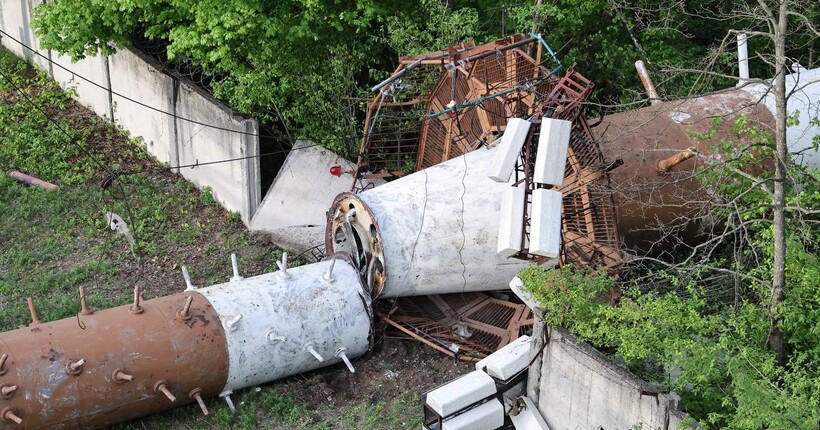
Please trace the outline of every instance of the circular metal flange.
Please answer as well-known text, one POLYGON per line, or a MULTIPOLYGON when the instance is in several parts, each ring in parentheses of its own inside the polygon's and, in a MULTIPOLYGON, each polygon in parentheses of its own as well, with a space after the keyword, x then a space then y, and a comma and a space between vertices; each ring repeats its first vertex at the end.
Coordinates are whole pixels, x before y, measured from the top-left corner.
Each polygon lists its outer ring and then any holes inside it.
POLYGON ((376 218, 365 203, 354 193, 346 192, 337 196, 327 214, 328 218, 326 230, 325 244, 327 254, 344 253, 350 256, 372 298, 378 297, 383 290, 387 276, 381 235, 376 218))

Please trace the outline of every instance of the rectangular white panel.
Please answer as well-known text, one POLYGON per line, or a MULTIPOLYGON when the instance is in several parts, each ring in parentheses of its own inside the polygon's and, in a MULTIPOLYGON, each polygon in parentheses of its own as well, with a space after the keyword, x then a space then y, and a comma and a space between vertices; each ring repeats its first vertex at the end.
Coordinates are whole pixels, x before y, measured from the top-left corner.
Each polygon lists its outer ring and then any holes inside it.
POLYGON ((541 125, 534 172, 534 182, 555 185, 560 185, 563 183, 567 154, 571 131, 572 122, 568 121, 544 118, 541 125))
POLYGON ((532 191, 532 208, 530 234, 529 249, 529 253, 544 256, 550 258, 557 258, 560 251, 560 243, 562 227, 561 224, 561 213, 562 197, 561 193, 555 191, 543 189, 537 189, 532 191))
POLYGON ((501 198, 501 204, 497 250, 498 255, 506 258, 516 254, 521 250, 526 192, 524 186, 519 186, 515 187, 510 187, 503 192, 501 198))
POLYGON ((497 351, 476 363, 476 370, 484 370, 491 376, 502 381, 506 381, 510 379, 529 365, 529 354, 531 337, 524 335, 497 351))
POLYGON ((504 409, 502 404, 497 399, 493 399, 475 408, 444 422, 442 426, 442 430, 494 430, 504 426, 504 409))
POLYGON ((512 118, 508 122, 500 143, 499 149, 495 156, 493 164, 488 175, 489 178, 497 182, 508 182, 527 136, 531 123, 526 120, 518 118, 512 118))
POLYGON ((496 386, 494 380, 487 374, 481 371, 473 371, 459 378, 428 393, 426 399, 427 405, 440 416, 445 417, 461 410, 487 397, 496 393, 496 386))

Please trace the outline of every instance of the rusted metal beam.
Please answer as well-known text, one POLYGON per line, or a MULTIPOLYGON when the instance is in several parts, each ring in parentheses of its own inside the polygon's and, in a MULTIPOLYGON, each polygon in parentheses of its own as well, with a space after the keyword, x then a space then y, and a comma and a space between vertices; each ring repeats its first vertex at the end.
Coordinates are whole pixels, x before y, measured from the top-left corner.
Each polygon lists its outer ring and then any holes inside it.
POLYGON ((27 185, 33 185, 49 191, 55 191, 59 189, 57 185, 41 180, 33 176, 28 175, 21 172, 17 170, 10 170, 6 173, 10 178, 27 185))

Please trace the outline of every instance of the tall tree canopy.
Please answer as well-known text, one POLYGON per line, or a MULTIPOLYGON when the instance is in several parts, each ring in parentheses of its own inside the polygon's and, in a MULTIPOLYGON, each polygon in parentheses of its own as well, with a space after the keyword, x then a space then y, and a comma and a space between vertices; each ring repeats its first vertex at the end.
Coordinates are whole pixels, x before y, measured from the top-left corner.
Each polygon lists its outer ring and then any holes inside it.
MULTIPOLYGON (((361 133, 355 109, 349 109, 348 97, 367 96, 365 89, 394 69, 397 56, 437 49, 468 39, 481 43, 515 32, 540 31, 556 50, 566 65, 576 63, 579 69, 597 83, 599 99, 610 103, 637 98, 641 88, 632 64, 639 58, 654 64, 694 65, 725 33, 726 22, 705 26, 685 11, 720 8, 730 2, 700 0, 665 9, 658 0, 620 3, 614 0, 557 1, 510 5, 501 0, 424 0, 416 2, 361 0, 203 0, 194 2, 179 0, 54 0, 37 7, 34 25, 44 47, 79 57, 111 53, 137 39, 153 39, 166 44, 169 57, 176 61, 190 61, 218 78, 213 83, 214 94, 238 110, 278 125, 281 130, 319 138, 357 135, 361 133)), ((659 89, 667 94, 685 93, 686 78, 659 82, 659 89)))

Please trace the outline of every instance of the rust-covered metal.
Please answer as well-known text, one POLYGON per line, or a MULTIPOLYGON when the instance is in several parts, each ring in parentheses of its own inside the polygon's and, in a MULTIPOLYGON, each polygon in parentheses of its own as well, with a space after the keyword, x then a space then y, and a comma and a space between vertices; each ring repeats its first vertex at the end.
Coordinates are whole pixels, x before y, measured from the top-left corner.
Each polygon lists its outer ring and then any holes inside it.
MULTIPOLYGON (((583 270, 596 270, 601 267, 614 271, 622 262, 617 220, 610 189, 608 166, 584 116, 584 102, 592 92, 594 84, 574 69, 570 69, 557 82, 548 96, 540 102, 531 121, 536 126, 532 127, 521 152, 520 161, 516 167, 516 184, 524 184, 527 194, 527 204, 532 201, 531 194, 537 188, 553 188, 562 194, 562 226, 561 263, 570 263, 583 270), (534 182, 533 173, 540 130, 540 124, 543 118, 549 118, 571 121, 572 125, 562 184, 556 187, 534 182)), ((524 210, 522 245, 520 249, 525 250, 529 237, 532 210, 524 210)), ((517 258, 537 260, 538 258, 522 251, 517 258)))
POLYGON ((720 139, 729 137, 730 128, 741 115, 745 115, 750 123, 755 123, 765 128, 774 125, 773 115, 758 100, 743 90, 731 90, 690 99, 664 102, 658 105, 607 116, 593 131, 608 165, 622 164, 611 172, 610 176, 620 232, 627 247, 643 252, 653 252, 666 249, 680 241, 695 242, 700 233, 709 228, 701 222, 709 215, 699 213, 697 203, 708 199, 708 192, 696 178, 696 174, 704 165, 704 159, 696 154, 707 156, 714 154, 712 148, 720 139), (713 130, 717 131, 709 140, 697 138, 713 130))
POLYGON ((48 191, 55 191, 59 189, 57 185, 47 182, 35 177, 21 172, 17 170, 9 170, 7 173, 8 176, 13 179, 24 184, 36 186, 48 191))
POLYGON ((389 315, 383 316, 382 320, 391 330, 394 335, 415 339, 445 354, 466 362, 476 362, 510 343, 522 335, 532 333, 533 317, 531 310, 525 305, 494 298, 484 293, 469 293, 407 297, 399 299, 389 315))
POLYGON ((217 396, 226 383, 228 358, 225 337, 220 319, 204 296, 194 291, 140 302, 142 313, 134 314, 128 305, 52 322, 37 324, 0 334, 0 356, 7 357, 0 365, 0 386, 4 387, 0 402, 0 429, 66 429, 97 428, 196 401, 196 395, 217 396), (179 315, 189 299, 189 318, 179 315))
POLYGON ((515 35, 478 46, 463 44, 452 46, 447 49, 414 56, 401 57, 397 68, 392 77, 373 88, 380 90, 369 103, 353 189, 360 192, 359 179, 396 178, 441 163, 494 141, 503 131, 509 118, 526 116, 533 113, 539 94, 548 94, 558 79, 553 74, 561 65, 548 47, 549 56, 542 56, 544 41, 538 36, 515 35), (538 46, 536 58, 532 58, 527 52, 538 46))

